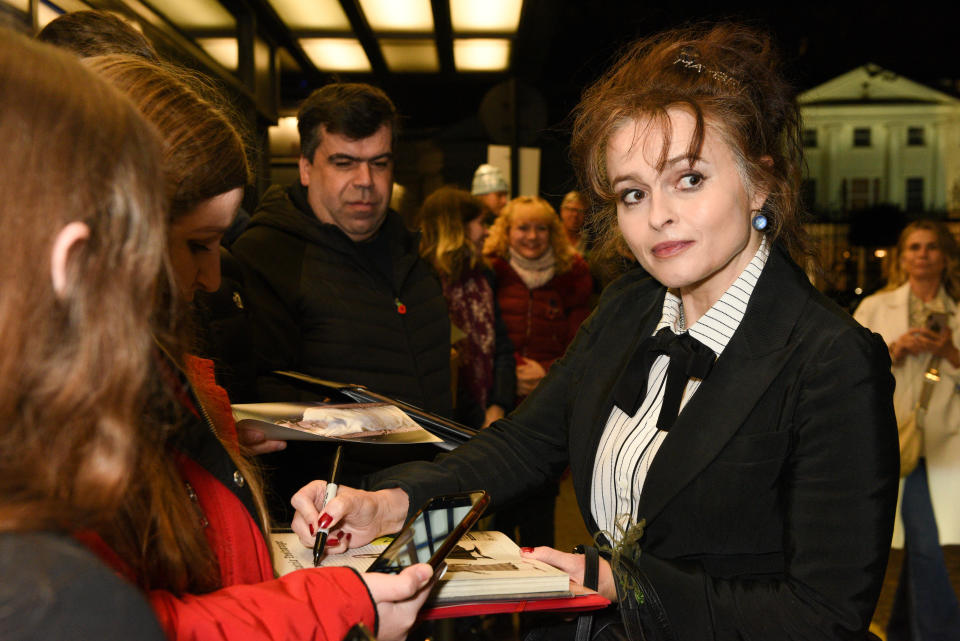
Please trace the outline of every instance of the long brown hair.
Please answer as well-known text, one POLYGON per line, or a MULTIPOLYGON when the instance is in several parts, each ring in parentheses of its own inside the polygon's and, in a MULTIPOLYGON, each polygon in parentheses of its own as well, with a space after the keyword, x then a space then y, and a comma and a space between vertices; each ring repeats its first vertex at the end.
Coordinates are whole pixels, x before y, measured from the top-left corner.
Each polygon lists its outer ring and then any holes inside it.
POLYGON ((484 208, 481 202, 467 191, 450 186, 444 186, 431 193, 423 203, 417 217, 417 226, 421 232, 420 251, 421 256, 430 263, 441 277, 450 281, 457 281, 464 270, 474 268, 480 259, 478 250, 465 234, 466 223, 484 215, 484 208))
POLYGON ((71 51, 81 57, 114 54, 129 54, 156 62, 160 60, 155 49, 148 39, 129 22, 114 13, 100 10, 82 10, 65 13, 48 23, 37 35, 37 39, 71 51))
POLYGON ((670 132, 669 107, 687 108, 696 119, 696 127, 687 154, 691 161, 698 156, 708 127, 714 126, 736 157, 740 174, 749 191, 759 187, 769 192, 764 209, 770 224, 766 231, 770 240, 779 239, 795 257, 806 253, 806 243, 799 217, 799 187, 802 165, 799 109, 792 90, 779 71, 779 59, 768 35, 750 28, 734 24, 709 24, 665 32, 634 43, 601 78, 585 91, 575 113, 571 153, 583 184, 588 187, 596 203, 592 226, 605 243, 623 243, 616 221, 616 200, 607 177, 606 152, 611 135, 626 121, 648 118, 664 128, 665 138, 660 163, 665 164, 670 132))
POLYGON ((908 280, 908 275, 903 269, 901 261, 907 240, 912 233, 919 230, 926 230, 935 234, 939 247, 943 254, 946 263, 941 279, 944 288, 949 296, 955 301, 960 301, 960 249, 955 238, 945 224, 936 220, 924 219, 909 223, 902 231, 889 262, 887 283, 885 289, 889 290, 898 288, 908 280))
MULTIPOLYGON (((141 112, 159 131, 164 147, 162 158, 170 204, 168 224, 187 214, 207 199, 248 184, 250 176, 243 140, 231 122, 212 101, 207 89, 202 89, 183 71, 127 56, 113 55, 88 59, 87 64, 130 97, 141 112)), ((129 565, 144 588, 167 588, 177 593, 203 593, 220 587, 215 558, 176 464, 171 445, 181 425, 189 419, 175 395, 171 381, 160 372, 155 377, 151 414, 169 421, 149 426, 146 436, 160 455, 152 458, 146 452, 141 462, 140 481, 119 515, 109 542, 129 565)), ((185 317, 185 304, 176 293, 172 274, 168 274, 155 321, 157 337, 167 355, 183 370, 192 339, 180 321, 185 317)), ((265 531, 268 527, 261 482, 254 464, 218 433, 234 463, 249 483, 265 531)))
POLYGON ((136 468, 139 427, 151 354, 150 312, 165 250, 165 209, 159 140, 125 97, 79 64, 69 53, 7 33, 0 34, 0 146, 7 161, 0 163, 0 218, 5 233, 0 234, 0 326, 3 345, 0 354, 0 531, 35 529, 75 530, 102 527, 125 495, 136 468), (90 238, 71 252, 67 266, 67 288, 60 297, 53 292, 50 275, 51 248, 55 234, 73 220, 87 224, 90 238))
POLYGON ((191 211, 204 201, 238 187, 246 187, 251 177, 244 141, 234 125, 224 113, 223 100, 216 100, 216 92, 200 77, 181 69, 126 55, 113 54, 86 59, 85 63, 130 97, 144 116, 158 128, 164 143, 163 164, 166 170, 171 222, 191 211))
POLYGON ((496 255, 509 261, 509 232, 512 225, 515 221, 518 207, 523 206, 533 205, 540 210, 539 219, 547 223, 549 228, 550 242, 556 261, 555 273, 560 274, 570 271, 577 252, 570 243, 559 217, 551 205, 544 199, 534 196, 521 196, 510 200, 497 217, 492 226, 484 246, 484 255, 496 255))

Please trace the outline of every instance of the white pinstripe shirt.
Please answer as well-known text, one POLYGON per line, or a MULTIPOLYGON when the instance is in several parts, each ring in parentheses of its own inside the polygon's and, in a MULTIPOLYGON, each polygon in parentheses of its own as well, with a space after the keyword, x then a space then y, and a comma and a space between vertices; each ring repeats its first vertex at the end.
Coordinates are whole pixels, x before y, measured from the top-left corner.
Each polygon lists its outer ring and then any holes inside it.
MULTIPOLYGON (((598 446, 593 472, 591 512, 600 529, 610 534, 613 542, 618 542, 619 534, 615 524, 619 521, 624 528, 637 518, 636 509, 650 465, 668 433, 656 427, 664 395, 669 355, 659 355, 653 364, 647 380, 647 392, 635 415, 629 417, 615 405, 608 418, 598 446)), ((769 255, 765 237, 755 256, 738 278, 712 307, 688 330, 689 334, 714 351, 718 358, 739 326, 754 288, 769 255)), ((681 300, 669 291, 665 297, 661 318, 654 332, 668 326, 675 333, 682 333, 683 313, 681 300)), ((701 384, 700 379, 691 379, 686 386, 680 406, 681 412, 701 384)))

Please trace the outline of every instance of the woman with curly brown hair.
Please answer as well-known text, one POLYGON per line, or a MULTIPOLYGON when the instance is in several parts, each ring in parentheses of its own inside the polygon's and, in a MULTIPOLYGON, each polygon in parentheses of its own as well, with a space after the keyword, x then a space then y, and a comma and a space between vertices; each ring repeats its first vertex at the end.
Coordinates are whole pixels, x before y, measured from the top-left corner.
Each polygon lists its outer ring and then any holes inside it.
MULTIPOLYGON (((814 288, 790 254, 803 248, 798 196, 801 158, 799 111, 767 35, 738 25, 720 24, 666 32, 634 43, 583 96, 577 112, 571 148, 583 181, 592 192, 608 242, 625 244, 643 267, 613 282, 564 355, 520 408, 441 460, 390 468, 371 480, 369 493, 345 489, 323 511, 360 545, 381 531, 391 531, 426 496, 468 488, 486 488, 495 507, 562 473, 568 463, 584 519, 604 553, 597 569, 601 593, 619 601, 619 620, 598 630, 599 637, 688 641, 756 639, 865 639, 882 582, 896 503, 898 450, 887 347, 814 288)), ((318 514, 316 495, 326 484, 317 480, 293 498, 299 511, 293 526, 305 539, 318 514)), ((525 554, 563 568, 577 581, 590 574, 584 556, 541 547, 525 554)))

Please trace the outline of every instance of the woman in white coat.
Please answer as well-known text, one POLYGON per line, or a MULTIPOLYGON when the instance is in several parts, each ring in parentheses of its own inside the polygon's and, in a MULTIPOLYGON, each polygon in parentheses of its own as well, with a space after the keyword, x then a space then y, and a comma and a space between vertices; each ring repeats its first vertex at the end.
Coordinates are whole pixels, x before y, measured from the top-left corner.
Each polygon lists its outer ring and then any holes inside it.
POLYGON ((960 257, 955 240, 945 226, 934 221, 916 221, 901 232, 886 289, 865 299, 853 315, 860 323, 882 335, 890 349, 896 385, 894 404, 899 420, 909 415, 917 404, 932 357, 938 356, 940 380, 934 383, 924 423, 924 445, 919 464, 903 481, 893 543, 894 547, 905 547, 904 562, 888 630, 888 641, 955 640, 960 629, 960 604, 950 582, 942 546, 960 545, 960 502, 957 497, 960 481, 960 323, 957 312, 960 289, 960 257))

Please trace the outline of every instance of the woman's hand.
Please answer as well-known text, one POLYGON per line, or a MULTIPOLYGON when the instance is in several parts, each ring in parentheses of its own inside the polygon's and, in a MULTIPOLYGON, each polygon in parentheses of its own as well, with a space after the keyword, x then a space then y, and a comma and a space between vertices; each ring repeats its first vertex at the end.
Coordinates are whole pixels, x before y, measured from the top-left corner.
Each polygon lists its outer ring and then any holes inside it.
POLYGON ((527 396, 533 391, 546 374, 545 369, 536 361, 521 356, 522 362, 516 366, 517 390, 517 396, 527 396))
POLYGON ((372 572, 364 573, 362 577, 376 604, 379 621, 377 636, 378 641, 402 641, 415 621, 417 614, 428 595, 433 572, 429 565, 421 563, 406 568, 397 575, 372 572))
MULTIPOLYGON (((570 575, 571 579, 582 585, 584 580, 585 564, 585 556, 581 554, 574 554, 561 552, 551 547, 542 546, 534 548, 521 548, 521 557, 539 560, 562 570, 570 575)), ((617 595, 611 568, 608 561, 601 557, 599 561, 598 586, 597 591, 603 596, 613 602, 617 602, 617 595)))
POLYGON ((938 337, 938 335, 925 328, 910 328, 907 332, 902 335, 890 345, 891 357, 894 363, 899 363, 905 356, 926 353, 932 353, 933 346, 938 337))
POLYGON ((248 452, 254 455, 264 454, 279 451, 286 448, 286 442, 281 440, 268 440, 262 431, 246 427, 237 426, 237 431, 239 443, 248 452))
POLYGON ((960 367, 960 352, 957 348, 952 339, 952 333, 949 327, 945 326, 938 335, 927 330, 934 338, 932 343, 931 352, 949 361, 953 367, 960 367))
POLYGON ((939 334, 925 328, 911 328, 890 345, 891 357, 895 364, 900 362, 906 355, 917 355, 927 353, 940 356, 946 359, 955 367, 960 367, 960 355, 952 339, 952 333, 949 327, 945 327, 939 334))
POLYGON ((409 506, 409 498, 406 493, 398 488, 369 492, 343 486, 338 487, 336 497, 324 506, 327 481, 313 481, 295 494, 290 501, 296 511, 291 527, 305 546, 312 547, 318 527, 329 527, 329 536, 326 549, 334 553, 344 552, 348 547, 357 547, 365 545, 380 535, 400 531, 405 520, 409 506))

